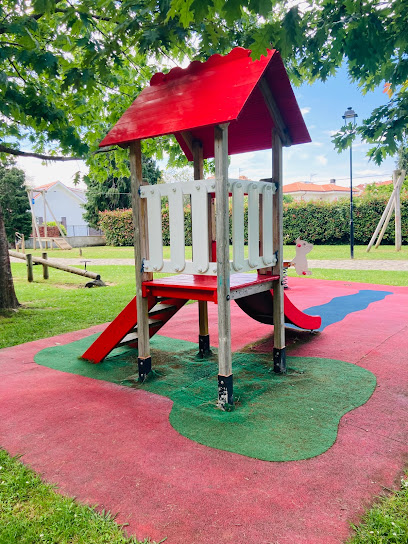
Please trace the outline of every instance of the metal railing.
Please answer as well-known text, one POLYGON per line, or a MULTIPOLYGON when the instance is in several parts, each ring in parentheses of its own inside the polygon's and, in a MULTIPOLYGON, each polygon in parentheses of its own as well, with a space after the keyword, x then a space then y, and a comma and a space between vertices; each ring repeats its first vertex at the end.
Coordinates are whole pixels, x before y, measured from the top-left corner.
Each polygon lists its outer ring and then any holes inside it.
POLYGON ((93 228, 87 225, 67 225, 66 228, 68 237, 81 236, 98 236, 103 234, 102 231, 93 228))

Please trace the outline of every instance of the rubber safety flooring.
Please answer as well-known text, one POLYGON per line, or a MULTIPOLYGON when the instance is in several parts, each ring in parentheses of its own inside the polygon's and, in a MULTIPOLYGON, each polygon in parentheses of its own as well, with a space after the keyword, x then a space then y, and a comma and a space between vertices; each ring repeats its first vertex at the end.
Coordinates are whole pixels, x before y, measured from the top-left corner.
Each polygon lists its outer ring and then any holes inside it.
MULTIPOLYGON (((327 544, 343 542, 350 533, 350 524, 358 521, 363 512, 384 489, 397 486, 407 459, 408 416, 408 288, 291 278, 288 296, 301 310, 318 307, 324 323, 322 330, 314 334, 287 328, 288 354, 294 357, 313 357, 344 361, 371 372, 376 378, 375 390, 366 403, 341 417, 336 441, 327 451, 310 459, 282 462, 265 461, 199 444, 177 432, 168 420, 174 402, 166 396, 49 368, 34 363, 34 357, 40 350, 76 341, 102 330, 101 326, 0 350, 0 445, 12 454, 23 454, 22 460, 65 493, 118 514, 117 522, 129 524, 127 530, 141 539, 148 537, 158 541, 166 537, 168 543, 216 544, 294 543, 327 544)), ((269 353, 273 344, 273 328, 253 321, 232 304, 233 350, 254 354, 269 353)), ((197 305, 187 305, 161 331, 161 336, 194 342, 197 335, 197 305)), ((209 305, 211 343, 216 346, 217 306, 209 305)))

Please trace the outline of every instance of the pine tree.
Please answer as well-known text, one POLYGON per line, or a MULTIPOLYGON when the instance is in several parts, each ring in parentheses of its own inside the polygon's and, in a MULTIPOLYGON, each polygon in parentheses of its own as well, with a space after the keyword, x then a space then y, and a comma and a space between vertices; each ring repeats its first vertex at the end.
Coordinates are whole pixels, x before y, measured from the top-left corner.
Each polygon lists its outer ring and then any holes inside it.
POLYGON ((29 211, 29 203, 25 183, 25 172, 15 167, 0 166, 0 202, 3 212, 3 217, 7 239, 9 243, 13 243, 15 239, 15 233, 18 232, 22 234, 26 237, 30 236, 32 223, 29 211))

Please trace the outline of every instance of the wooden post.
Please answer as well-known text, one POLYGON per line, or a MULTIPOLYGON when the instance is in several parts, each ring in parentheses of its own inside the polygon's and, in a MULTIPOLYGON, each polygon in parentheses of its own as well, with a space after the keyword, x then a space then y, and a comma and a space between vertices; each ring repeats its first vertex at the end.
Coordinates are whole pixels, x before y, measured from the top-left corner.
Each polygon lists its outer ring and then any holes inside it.
POLYGON ((283 196, 282 155, 282 144, 278 132, 274 130, 272 137, 272 174, 273 180, 277 185, 277 189, 273 199, 273 237, 274 251, 277 252, 277 262, 273 269, 273 275, 279 275, 279 280, 273 281, 273 308, 274 340, 273 356, 274 362, 274 371, 278 373, 286 373, 286 367, 285 329, 284 320, 284 293, 283 270, 283 196))
POLYGON ((42 193, 43 198, 43 202, 44 226, 45 249, 48 249, 48 243, 47 239, 48 235, 46 209, 45 190, 43 190, 42 193))
MULTIPOLYGON (((400 194, 400 189, 395 191, 395 250, 400 252, 402 243, 401 224, 401 217, 400 194)), ((398 177, 402 175, 402 171, 393 171, 393 182, 394 188, 397 188, 398 181, 398 177)), ((401 187, 403 180, 399 186, 401 187)))
POLYGON ((218 330, 219 338, 218 361, 219 370, 218 381, 218 405, 223 409, 233 405, 233 387, 231 341, 230 294, 229 232, 229 207, 228 202, 229 198, 228 181, 228 124, 223 124, 215 127, 215 146, 214 150, 216 187, 216 229, 217 251, 217 288, 218 310, 218 330))
MULTIPOLYGON (((49 280, 49 270, 48 265, 44 264, 43 265, 43 279, 47 280, 48 278, 49 280)), ((48 259, 47 252, 43 252, 42 254, 42 258, 45 260, 47 260, 48 259)))
POLYGON ((35 232, 37 235, 40 249, 42 250, 42 243, 38 227, 32 202, 33 200, 33 190, 30 190, 29 197, 30 210, 31 210, 33 226, 33 251, 34 249, 35 251, 36 247, 35 232))
POLYGON ((33 250, 37 249, 36 248, 36 232, 35 219, 34 212, 32 207, 33 195, 33 191, 31 190, 27 191, 32 218, 32 228, 33 246, 33 250))
POLYGON ((153 274, 144 272, 143 267, 144 260, 148 258, 147 219, 146 201, 140 198, 139 189, 143 184, 142 169, 141 146, 140 140, 136 140, 130 144, 130 159, 131 181, 132 203, 132 212, 134 231, 134 244, 136 287, 137 322, 138 342, 138 356, 139 378, 143 382, 151 369, 151 363, 149 333, 148 301, 147 297, 143 297, 142 290, 142 282, 153 278, 153 274))
MULTIPOLYGON (((48 201, 45 201, 47 207, 50 212, 51 215, 59 230, 61 237, 64 237, 62 238, 66 239, 66 237, 64 233, 61 228, 60 223, 56 218, 49 204, 48 205, 48 201)), ((52 247, 52 243, 50 247, 51 249, 52 247)))
MULTIPOLYGON (((198 301, 199 317, 199 351, 198 355, 202 358, 213 355, 210 347, 210 343, 208 321, 208 305, 207 301, 198 301)), ((203 152, 202 143, 198 140, 193 140, 192 144, 194 173, 194 180, 202 180, 204 176, 203 165, 203 152)), ((209 200, 208 208, 209 216, 208 226, 209 230, 209 247, 207 250, 209 254, 209 259, 211 263, 211 200, 209 200)), ((211 199, 210 194, 207 198, 211 199)))
POLYGON ((369 252, 378 235, 378 239, 375 245, 376 249, 378 247, 382 239, 392 214, 396 202, 395 198, 396 194, 400 192, 403 181, 405 177, 405 171, 403 170, 396 173, 397 180, 389 200, 383 213, 372 237, 366 249, 366 252, 369 252))
POLYGON ((27 267, 27 276, 28 282, 33 282, 34 278, 33 277, 33 269, 32 254, 28 254, 26 255, 27 267))

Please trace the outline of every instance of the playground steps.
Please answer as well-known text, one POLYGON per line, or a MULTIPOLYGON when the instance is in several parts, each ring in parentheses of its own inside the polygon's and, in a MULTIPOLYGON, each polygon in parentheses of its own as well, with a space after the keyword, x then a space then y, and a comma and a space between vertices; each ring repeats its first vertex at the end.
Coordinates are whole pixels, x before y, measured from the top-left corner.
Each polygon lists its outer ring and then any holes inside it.
MULTIPOLYGON (((137 329, 137 321, 136 298, 134 297, 124 309, 108 326, 82 356, 82 358, 93 363, 100 363, 114 348, 126 346, 137 347, 138 338, 137 329)), ((149 322, 149 336, 151 337, 158 332, 163 325, 187 302, 187 299, 174 299, 167 297, 160 297, 148 296, 149 322)))
POLYGON ((54 237, 50 239, 57 245, 57 247, 63 250, 71 250, 72 248, 72 246, 62 237, 54 237))

